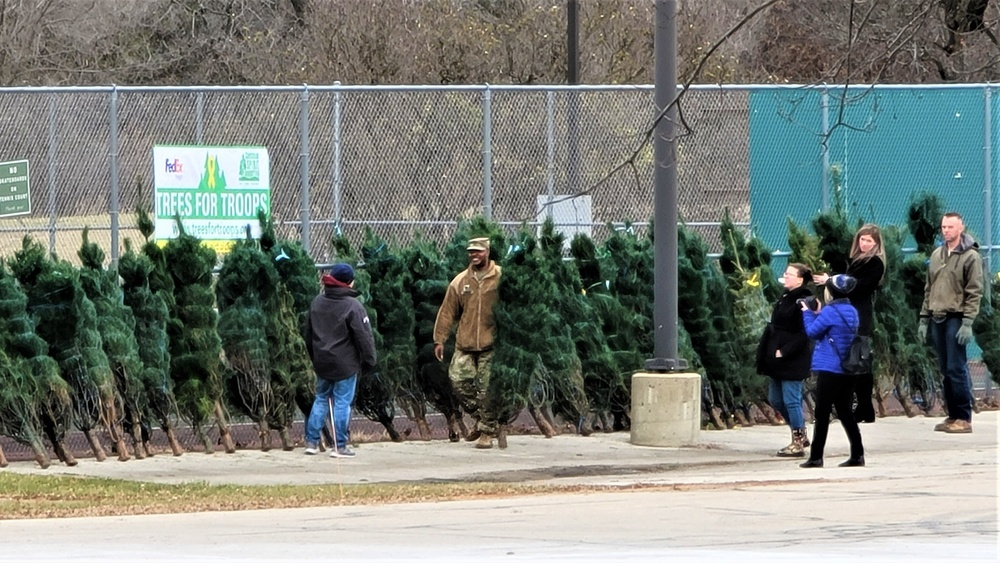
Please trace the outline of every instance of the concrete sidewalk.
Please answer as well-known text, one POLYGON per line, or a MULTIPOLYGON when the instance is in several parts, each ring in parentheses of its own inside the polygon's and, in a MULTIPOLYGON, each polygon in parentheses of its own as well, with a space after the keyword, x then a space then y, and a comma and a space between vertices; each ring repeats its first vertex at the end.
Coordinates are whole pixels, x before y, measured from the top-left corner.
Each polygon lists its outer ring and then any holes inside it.
POLYGON ((115 477, 169 483, 192 481, 245 484, 482 481, 623 486, 619 490, 449 502, 123 517, 0 521, 2 560, 147 561, 388 561, 411 560, 458 561, 640 561, 669 559, 673 561, 935 561, 956 559, 966 562, 997 561, 997 412, 977 414, 972 435, 948 435, 931 430, 940 419, 895 417, 862 426, 868 467, 836 468, 847 455, 847 441, 838 424, 831 425, 825 469, 799 469, 799 460, 776 459, 772 454, 788 441, 788 427, 761 426, 702 434, 700 446, 679 448, 646 448, 630 446, 628 433, 556 437, 514 436, 508 450, 475 450, 471 443, 421 442, 362 444, 355 459, 343 460, 294 452, 241 451, 235 454, 160 456, 140 461, 83 462, 76 468, 55 467, 43 471, 27 462, 14 463, 6 471, 115 477))
POLYGON ((836 421, 831 426, 826 452, 827 468, 811 471, 798 468, 800 460, 775 458, 774 453, 789 442, 788 427, 758 426, 721 431, 702 431, 698 445, 678 448, 651 448, 630 445, 628 432, 582 436, 560 435, 550 439, 535 435, 511 436, 509 449, 476 450, 469 442, 421 441, 367 443, 354 447, 358 455, 352 459, 331 459, 325 455, 305 456, 301 448, 290 452, 241 450, 233 454, 188 453, 179 457, 159 455, 143 460, 97 462, 86 458, 75 468, 56 464, 43 471, 31 462, 15 462, 5 470, 23 473, 84 475, 163 483, 202 482, 239 485, 459 481, 524 482, 579 485, 690 484, 744 483, 826 479, 866 479, 928 474, 970 464, 997 465, 997 411, 976 415, 973 434, 951 435, 931 430, 942 419, 889 417, 861 426, 868 466, 862 470, 835 467, 849 454, 846 437, 836 421))

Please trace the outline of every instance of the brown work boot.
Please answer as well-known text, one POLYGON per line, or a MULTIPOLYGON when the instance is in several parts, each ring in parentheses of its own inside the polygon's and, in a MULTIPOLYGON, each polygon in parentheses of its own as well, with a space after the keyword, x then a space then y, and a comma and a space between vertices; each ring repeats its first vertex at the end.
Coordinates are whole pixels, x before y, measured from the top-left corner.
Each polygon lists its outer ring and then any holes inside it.
POLYGON ((946 433, 956 434, 973 433, 971 422, 963 420, 957 419, 945 427, 943 431, 946 433))
POLYGON ((944 432, 948 426, 955 422, 955 419, 949 418, 942 422, 934 426, 933 430, 936 431, 944 432))
POLYGON ((481 431, 477 429, 474 429, 467 435, 465 439, 470 442, 476 441, 480 439, 482 435, 481 431))
POLYGON ((476 444, 475 443, 475 448, 480 449, 491 449, 493 446, 493 441, 491 436, 485 433, 481 433, 476 444))

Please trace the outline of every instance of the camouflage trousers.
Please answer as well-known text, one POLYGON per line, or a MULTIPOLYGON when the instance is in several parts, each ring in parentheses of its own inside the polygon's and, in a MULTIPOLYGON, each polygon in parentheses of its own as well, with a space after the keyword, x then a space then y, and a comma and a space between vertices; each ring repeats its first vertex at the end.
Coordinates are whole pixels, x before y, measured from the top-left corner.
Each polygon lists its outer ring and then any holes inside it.
POLYGON ((493 351, 467 352, 455 349, 449 368, 449 377, 461 402, 463 408, 476 422, 476 430, 494 436, 499 428, 495 414, 490 411, 487 400, 487 393, 490 375, 490 363, 493 351))

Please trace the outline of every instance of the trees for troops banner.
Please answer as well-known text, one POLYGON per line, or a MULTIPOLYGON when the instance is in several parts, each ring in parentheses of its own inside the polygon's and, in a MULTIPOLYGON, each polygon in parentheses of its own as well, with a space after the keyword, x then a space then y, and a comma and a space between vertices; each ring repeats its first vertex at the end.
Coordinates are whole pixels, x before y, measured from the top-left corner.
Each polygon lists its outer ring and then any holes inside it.
POLYGON ((226 251, 233 241, 245 238, 249 225, 252 238, 258 238, 261 234, 256 212, 262 208, 270 214, 269 156, 265 147, 177 146, 153 146, 155 212, 156 222, 155 238, 159 241, 176 238, 179 234, 175 219, 179 214, 187 233, 197 237, 220 251, 226 251))

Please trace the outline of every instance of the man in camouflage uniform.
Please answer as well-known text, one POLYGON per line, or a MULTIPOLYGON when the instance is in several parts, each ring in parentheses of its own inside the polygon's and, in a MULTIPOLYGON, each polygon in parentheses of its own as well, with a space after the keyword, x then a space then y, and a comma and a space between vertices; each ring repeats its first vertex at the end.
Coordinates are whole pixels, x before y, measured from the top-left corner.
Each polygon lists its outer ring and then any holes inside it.
POLYGON ((472 238, 467 245, 469 267, 454 278, 448 286, 443 302, 438 312, 434 328, 435 355, 440 362, 444 360, 444 344, 456 324, 456 345, 449 369, 449 376, 465 409, 476 421, 475 430, 466 438, 470 441, 477 440, 476 448, 485 449, 491 448, 500 425, 494 413, 490 412, 486 398, 489 381, 489 370, 494 334, 493 307, 497 299, 497 288, 502 268, 490 259, 490 243, 488 238, 472 238))

